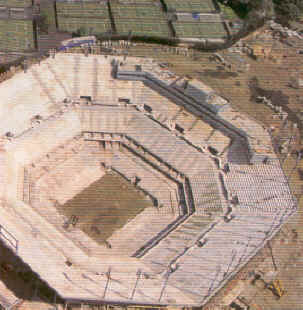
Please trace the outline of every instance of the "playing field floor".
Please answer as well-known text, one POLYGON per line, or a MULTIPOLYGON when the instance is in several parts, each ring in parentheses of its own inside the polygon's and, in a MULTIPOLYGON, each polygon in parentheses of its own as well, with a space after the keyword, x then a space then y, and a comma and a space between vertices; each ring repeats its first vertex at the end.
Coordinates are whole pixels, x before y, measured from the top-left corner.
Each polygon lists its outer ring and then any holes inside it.
POLYGON ((64 214, 68 218, 75 216, 79 219, 76 225, 79 228, 92 238, 99 243, 103 243, 111 236, 114 231, 123 227, 128 221, 132 219, 146 207, 152 206, 152 203, 148 200, 129 183, 117 174, 109 173, 94 183, 63 205, 58 207, 60 212, 64 214))

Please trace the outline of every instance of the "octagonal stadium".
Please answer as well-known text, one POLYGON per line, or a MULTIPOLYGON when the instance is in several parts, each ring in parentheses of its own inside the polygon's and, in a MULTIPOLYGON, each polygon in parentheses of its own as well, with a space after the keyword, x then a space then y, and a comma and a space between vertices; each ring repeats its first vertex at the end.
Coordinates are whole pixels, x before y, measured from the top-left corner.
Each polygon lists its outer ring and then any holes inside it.
POLYGON ((68 302, 81 302, 147 305, 199 306, 206 304, 273 236, 296 210, 296 205, 266 129, 247 116, 235 111, 229 103, 200 81, 176 76, 152 60, 144 58, 59 53, 16 73, 11 79, 0 83, 1 103, 0 210, 1 240, 64 300, 68 302), (92 205, 89 199, 94 195, 99 199, 92 205))

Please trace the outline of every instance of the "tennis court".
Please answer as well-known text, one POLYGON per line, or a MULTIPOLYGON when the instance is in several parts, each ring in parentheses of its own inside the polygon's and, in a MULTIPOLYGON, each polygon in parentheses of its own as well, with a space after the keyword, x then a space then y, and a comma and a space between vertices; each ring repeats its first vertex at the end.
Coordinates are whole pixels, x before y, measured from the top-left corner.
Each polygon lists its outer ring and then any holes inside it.
POLYGON ((167 7, 168 11, 184 12, 193 13, 191 12, 196 12, 207 13, 215 11, 215 8, 213 3, 212 0, 164 0, 165 3, 167 7))
POLYGON ((225 38, 227 35, 227 33, 223 24, 224 23, 205 23, 201 22, 197 23, 176 22, 172 24, 174 28, 176 33, 176 36, 180 38, 212 38, 216 39, 221 38, 225 38))
POLYGON ((34 41, 34 37, 33 22, 30 20, 11 20, 0 20, 0 49, 3 51, 22 51, 36 48, 35 47, 34 41))
POLYGON ((111 3, 111 10, 115 21, 119 19, 134 19, 138 20, 147 19, 160 19, 164 20, 166 17, 165 13, 162 11, 161 7, 154 5, 139 5, 121 4, 117 4, 113 3, 112 5, 111 3))
POLYGON ((131 29, 133 37, 134 36, 140 36, 163 37, 169 37, 170 35, 168 24, 166 21, 143 21, 125 20, 120 19, 115 23, 116 25, 117 34, 118 33, 123 35, 127 35, 131 29))
POLYGON ((105 20, 97 18, 88 18, 66 17, 62 17, 58 16, 58 21, 59 29, 62 31, 73 32, 77 32, 80 28, 84 30, 85 34, 85 35, 96 34, 101 34, 107 32, 111 29, 111 25, 109 19, 105 20))
POLYGON ((195 15, 186 13, 184 14, 180 13, 178 14, 177 15, 177 21, 180 22, 197 22, 212 23, 210 22, 221 23, 222 21, 222 19, 220 14, 203 14, 195 15))
POLYGON ((28 7, 32 6, 32 0, 0 0, 0 6, 4 6, 15 7, 28 7))
POLYGON ((141 1, 136 0, 133 2, 121 3, 121 1, 111 3, 111 9, 117 33, 124 35, 128 34, 131 29, 132 35, 137 36, 170 37, 170 31, 166 17, 165 13, 160 5, 155 5, 155 1, 149 1, 145 0, 141 1))
POLYGON ((107 5, 103 3, 91 2, 57 2, 56 7, 58 16, 75 17, 96 17, 105 19, 109 19, 109 14, 107 5))
POLYGON ((139 5, 144 4, 150 4, 159 3, 160 0, 119 0, 117 1, 121 4, 135 4, 139 5))

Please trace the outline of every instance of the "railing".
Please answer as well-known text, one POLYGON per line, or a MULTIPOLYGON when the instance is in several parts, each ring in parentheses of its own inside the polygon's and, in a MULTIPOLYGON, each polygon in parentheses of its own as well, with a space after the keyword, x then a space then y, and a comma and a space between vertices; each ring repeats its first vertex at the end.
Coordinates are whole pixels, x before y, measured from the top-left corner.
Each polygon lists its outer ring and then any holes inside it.
POLYGON ((13 235, 0 224, 0 236, 3 241, 8 245, 13 248, 16 254, 17 254, 18 250, 19 242, 13 235))

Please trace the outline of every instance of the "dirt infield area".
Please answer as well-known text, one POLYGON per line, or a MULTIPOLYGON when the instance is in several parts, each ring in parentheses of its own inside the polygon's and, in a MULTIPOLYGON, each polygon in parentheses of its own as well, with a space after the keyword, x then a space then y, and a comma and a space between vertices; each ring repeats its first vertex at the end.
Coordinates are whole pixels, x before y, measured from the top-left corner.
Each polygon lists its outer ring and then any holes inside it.
POLYGON ((103 177, 86 188, 72 199, 66 202, 64 205, 58 206, 59 212, 74 222, 76 226, 100 244, 104 243, 115 231, 123 227, 126 223, 132 219, 146 207, 152 206, 151 201, 146 199, 133 185, 129 183, 120 176, 111 172, 103 177))

